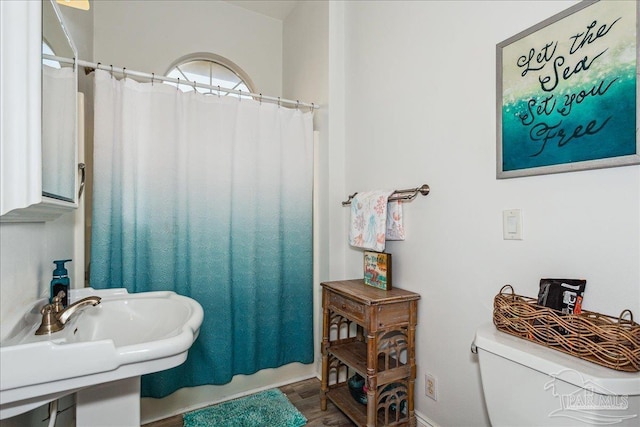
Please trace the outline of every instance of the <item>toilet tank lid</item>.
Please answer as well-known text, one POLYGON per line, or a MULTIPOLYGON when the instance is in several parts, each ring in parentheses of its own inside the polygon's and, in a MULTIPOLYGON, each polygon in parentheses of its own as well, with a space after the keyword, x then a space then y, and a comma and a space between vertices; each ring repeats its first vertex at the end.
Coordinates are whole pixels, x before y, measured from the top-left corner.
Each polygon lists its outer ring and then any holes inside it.
POLYGON ((640 373, 634 373, 618 371, 595 364, 546 347, 508 334, 500 331, 490 322, 477 329, 474 342, 479 351, 486 351, 572 384, 578 387, 592 390, 600 394, 633 396, 640 395, 640 373))

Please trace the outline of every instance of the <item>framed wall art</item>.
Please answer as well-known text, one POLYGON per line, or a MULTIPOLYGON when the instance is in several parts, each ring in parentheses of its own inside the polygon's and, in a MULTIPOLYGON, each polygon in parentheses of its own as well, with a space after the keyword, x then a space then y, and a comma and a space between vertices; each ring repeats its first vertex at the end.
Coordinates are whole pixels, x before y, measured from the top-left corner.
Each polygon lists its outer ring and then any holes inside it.
POLYGON ((497 45, 497 178, 505 178, 636 164, 640 164, 640 149, 638 103, 638 1, 600 1, 586 0, 502 42, 497 45))
POLYGON ((364 251, 364 284, 385 290, 392 290, 391 269, 391 254, 369 251, 364 251))

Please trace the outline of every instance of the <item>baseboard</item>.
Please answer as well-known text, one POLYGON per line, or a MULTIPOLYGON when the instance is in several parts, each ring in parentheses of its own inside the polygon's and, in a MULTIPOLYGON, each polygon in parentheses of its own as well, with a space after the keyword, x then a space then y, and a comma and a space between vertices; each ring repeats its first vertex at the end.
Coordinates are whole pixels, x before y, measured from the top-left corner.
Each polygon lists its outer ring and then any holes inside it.
POLYGON ((423 414, 417 411, 415 411, 415 413, 417 421, 417 426, 420 427, 440 427, 439 425, 429 418, 423 414))
POLYGON ((236 375, 230 383, 218 386, 206 385, 181 389, 162 399, 141 398, 141 424, 153 422, 198 409, 265 390, 282 386, 311 378, 317 375, 312 365, 304 365, 297 362, 277 368, 265 369, 251 375, 236 375))

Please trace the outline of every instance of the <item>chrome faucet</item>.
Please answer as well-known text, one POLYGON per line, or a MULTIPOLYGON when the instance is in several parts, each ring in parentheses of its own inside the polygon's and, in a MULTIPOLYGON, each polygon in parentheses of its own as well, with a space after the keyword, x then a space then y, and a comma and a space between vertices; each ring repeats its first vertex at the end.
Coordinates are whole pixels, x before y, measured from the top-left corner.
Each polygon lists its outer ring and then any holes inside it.
POLYGON ((90 296, 79 300, 65 308, 63 308, 61 301, 65 295, 64 291, 60 291, 57 296, 53 299, 52 303, 42 307, 41 312, 43 316, 41 324, 37 331, 34 333, 37 335, 42 335, 55 332, 62 330, 71 316, 83 308, 89 305, 94 306, 100 303, 101 298, 97 296, 90 296))

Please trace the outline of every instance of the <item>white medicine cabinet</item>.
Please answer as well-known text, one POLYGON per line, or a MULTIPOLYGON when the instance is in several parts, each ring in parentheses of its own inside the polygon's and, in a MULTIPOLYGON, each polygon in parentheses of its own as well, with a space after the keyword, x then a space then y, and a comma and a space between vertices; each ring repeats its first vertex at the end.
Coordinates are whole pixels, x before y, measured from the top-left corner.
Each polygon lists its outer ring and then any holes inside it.
POLYGON ((55 0, 12 2, 0 1, 0 105, 0 222, 37 222, 53 220, 65 213, 78 207, 79 189, 83 185, 84 165, 78 163, 77 65, 44 58, 42 53, 63 58, 77 58, 77 50, 67 31, 55 0))

